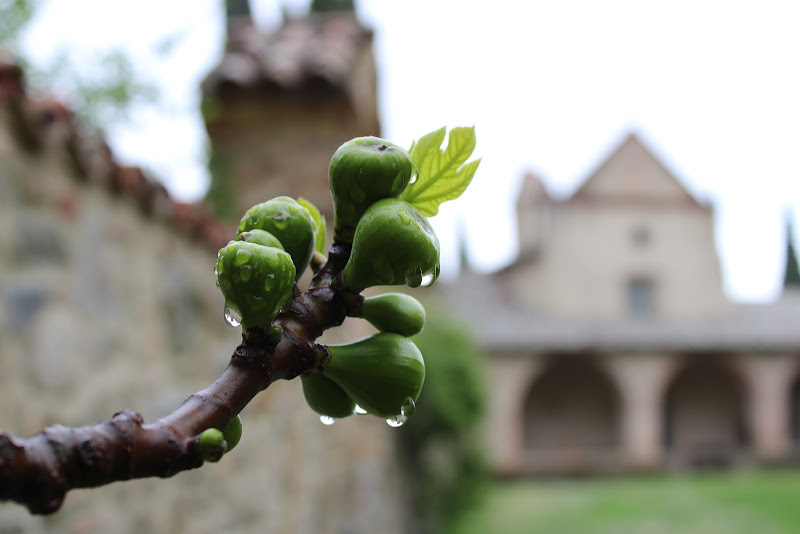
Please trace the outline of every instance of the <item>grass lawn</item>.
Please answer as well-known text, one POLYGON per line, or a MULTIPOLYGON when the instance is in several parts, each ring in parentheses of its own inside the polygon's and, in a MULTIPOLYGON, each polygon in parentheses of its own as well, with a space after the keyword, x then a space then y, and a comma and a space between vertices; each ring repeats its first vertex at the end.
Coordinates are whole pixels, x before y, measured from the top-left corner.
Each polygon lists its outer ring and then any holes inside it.
POLYGON ((527 481, 493 483, 483 504, 463 517, 456 530, 457 534, 670 534, 800 534, 800 469, 706 474, 642 476, 633 477, 527 481))

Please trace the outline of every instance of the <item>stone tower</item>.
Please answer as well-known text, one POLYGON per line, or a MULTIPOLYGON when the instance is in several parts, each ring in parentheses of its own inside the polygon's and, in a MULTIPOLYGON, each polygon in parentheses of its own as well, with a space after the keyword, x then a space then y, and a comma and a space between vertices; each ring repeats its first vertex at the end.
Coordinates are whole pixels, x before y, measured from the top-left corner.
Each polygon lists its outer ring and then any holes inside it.
POLYGON ((327 216, 333 215, 327 184, 327 169, 331 154, 344 142, 356 136, 381 134, 377 112, 376 75, 372 46, 372 32, 359 24, 351 2, 320 2, 315 2, 307 17, 299 19, 286 19, 275 32, 265 33, 256 28, 244 2, 228 8, 228 37, 223 58, 202 84, 205 122, 212 146, 211 166, 212 184, 207 199, 218 216, 229 218, 237 217, 253 204, 279 195, 302 196, 313 202, 327 216))

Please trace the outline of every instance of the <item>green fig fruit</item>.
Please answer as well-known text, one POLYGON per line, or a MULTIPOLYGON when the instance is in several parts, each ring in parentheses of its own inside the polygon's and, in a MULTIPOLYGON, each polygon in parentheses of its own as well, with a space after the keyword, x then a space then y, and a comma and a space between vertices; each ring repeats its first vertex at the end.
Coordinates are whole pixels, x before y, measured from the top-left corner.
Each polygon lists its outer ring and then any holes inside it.
POLYGON ((412 296, 400 293, 387 293, 375 296, 364 298, 361 317, 369 322, 381 332, 389 332, 398 334, 408 337, 415 335, 422 331, 425 321, 425 310, 421 303, 412 296))
POLYGON ((309 372, 301 375, 301 380, 303 392, 308 405, 316 412, 323 416, 335 418, 342 418, 353 414, 355 409, 355 402, 349 397, 345 391, 334 382, 328 378, 316 372, 309 372))
POLYGON ((411 204, 399 199, 391 198, 378 201, 369 207, 360 220, 355 233, 351 255, 342 272, 341 286, 360 291, 365 288, 380 285, 395 285, 406 284, 411 287, 432 284, 439 275, 440 267, 440 252, 438 239, 428 220, 411 204))
POLYGON ((340 146, 332 157, 329 168, 329 183, 334 205, 334 242, 351 244, 357 223, 366 209, 377 200, 399 196, 418 172, 416 167, 407 151, 401 147, 379 137, 360 137, 351 140, 340 146))
POLYGON ((237 414, 223 431, 224 438, 227 444, 227 448, 226 452, 233 450, 240 441, 242 434, 242 424, 240 415, 237 414))
POLYGON ((255 326, 268 327, 283 304, 291 298, 293 284, 295 280, 295 268, 289 253, 279 249, 242 241, 231 241, 219 251, 216 267, 217 283, 225 298, 225 319, 232 327, 241 323, 244 332, 255 326))
POLYGON ((241 233, 237 236, 237 240, 258 244, 264 246, 268 246, 277 248, 281 250, 285 250, 280 240, 271 233, 264 230, 257 229, 253 229, 241 233))
POLYGON ((263 230, 272 234, 279 240, 284 250, 289 253, 295 265, 296 279, 300 278, 308 266, 313 253, 315 241, 315 223, 308 210, 289 197, 281 196, 254 206, 247 211, 240 221, 238 228, 238 234, 256 229, 263 230))
POLYGON ((413 404, 419 396, 425 378, 425 368, 423 359, 419 350, 411 340, 401 335, 390 333, 380 333, 343 345, 333 345, 328 347, 331 357, 323 369, 323 375, 334 381, 362 408, 368 413, 389 419, 402 413, 403 407, 413 404))
POLYGON ((205 461, 214 462, 219 461, 227 450, 227 446, 222 432, 215 428, 210 428, 205 430, 201 433, 197 443, 197 447, 198 451, 205 461))

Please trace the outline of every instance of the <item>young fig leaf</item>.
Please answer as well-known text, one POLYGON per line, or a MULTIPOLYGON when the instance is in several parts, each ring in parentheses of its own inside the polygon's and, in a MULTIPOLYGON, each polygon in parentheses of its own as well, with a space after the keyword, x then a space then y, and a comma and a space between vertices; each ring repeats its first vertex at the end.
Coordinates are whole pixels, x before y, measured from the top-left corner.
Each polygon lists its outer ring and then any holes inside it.
POLYGON ((476 145, 475 127, 455 127, 450 130, 446 147, 443 151, 441 146, 445 138, 446 126, 425 135, 413 143, 409 152, 420 173, 417 180, 409 184, 400 196, 400 198, 414 205, 423 215, 430 217, 437 214, 441 203, 458 198, 464 192, 471 181, 480 163, 480 158, 467 163, 476 145))

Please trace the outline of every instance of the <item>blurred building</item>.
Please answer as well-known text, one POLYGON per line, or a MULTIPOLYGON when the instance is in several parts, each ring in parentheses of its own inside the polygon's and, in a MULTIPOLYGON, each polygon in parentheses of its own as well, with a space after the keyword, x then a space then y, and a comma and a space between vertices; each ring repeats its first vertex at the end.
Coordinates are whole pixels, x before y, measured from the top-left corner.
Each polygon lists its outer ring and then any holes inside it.
MULTIPOLYGON (((95 423, 124 408, 140 411, 149 423, 177 408, 188 395, 208 385, 224 368, 241 335, 223 322, 223 298, 216 288, 213 270, 217 250, 234 236, 235 220, 245 208, 279 194, 304 195, 329 213, 327 167, 330 156, 342 142, 358 134, 378 133, 370 34, 359 25, 352 11, 323 10, 325 2, 315 2, 319 10, 303 20, 289 20, 273 35, 261 35, 242 9, 230 20, 231 38, 220 65, 204 83, 209 131, 214 145, 215 191, 232 220, 213 216, 209 206, 181 204, 170 198, 165 189, 137 168, 120 166, 100 135, 88 133, 60 102, 35 97, 26 89, 21 71, 11 60, 0 63, 0 428, 27 437, 52 424, 79 426, 95 423)), ((69 493, 62 510, 50 517, 31 517, 21 506, 0 502, 0 532, 53 533, 227 532, 244 533, 339 533, 406 532, 407 503, 394 453, 396 431, 376 417, 355 418, 327 427, 305 404, 298 381, 274 383, 243 411, 244 435, 238 449, 218 463, 167 480, 147 479, 69 493)), ((333 330, 327 341, 344 341, 363 335, 360 327, 333 330)), ((228 2, 232 17, 240 3, 228 2)))
POLYGON ((228 38, 224 54, 218 66, 207 76, 202 85, 206 125, 212 145, 211 171, 212 179, 208 200, 218 215, 238 218, 259 199, 267 199, 282 195, 307 198, 327 216, 332 218, 332 205, 327 184, 327 171, 331 156, 340 145, 353 137, 379 134, 375 61, 372 48, 372 32, 361 25, 354 15, 352 1, 314 1, 311 16, 301 19, 287 19, 277 31, 265 34, 255 26, 245 2, 228 2, 228 38))
POLYGON ((442 290, 449 302, 469 320, 480 343, 490 355, 492 403, 486 432, 493 465, 498 474, 609 472, 636 469, 719 466, 758 462, 782 462, 794 459, 800 437, 800 293, 790 281, 797 278, 797 266, 790 250, 787 274, 788 285, 781 301, 766 305, 733 304, 723 294, 711 207, 696 200, 635 135, 629 135, 570 198, 558 201, 549 196, 539 177, 526 175, 518 198, 519 256, 510 266, 487 276, 466 272, 442 290))

